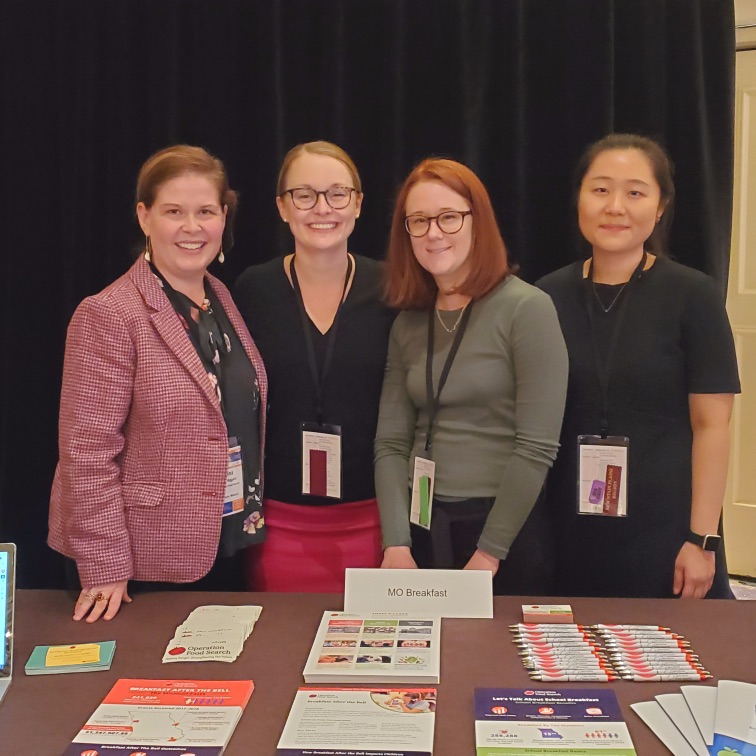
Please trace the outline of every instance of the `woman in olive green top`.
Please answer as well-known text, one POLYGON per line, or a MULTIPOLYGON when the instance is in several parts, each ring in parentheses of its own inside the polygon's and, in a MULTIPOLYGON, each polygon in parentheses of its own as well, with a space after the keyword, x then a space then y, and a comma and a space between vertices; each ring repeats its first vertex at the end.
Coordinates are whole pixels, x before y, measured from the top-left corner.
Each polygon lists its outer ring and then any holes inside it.
POLYGON ((376 441, 376 484, 383 534, 384 568, 440 567, 490 570, 499 584, 517 585, 498 570, 534 506, 557 451, 567 382, 567 354, 551 298, 512 275, 487 191, 471 170, 451 160, 427 159, 414 169, 400 190, 394 214, 387 263, 387 300, 401 310, 391 332, 376 441))

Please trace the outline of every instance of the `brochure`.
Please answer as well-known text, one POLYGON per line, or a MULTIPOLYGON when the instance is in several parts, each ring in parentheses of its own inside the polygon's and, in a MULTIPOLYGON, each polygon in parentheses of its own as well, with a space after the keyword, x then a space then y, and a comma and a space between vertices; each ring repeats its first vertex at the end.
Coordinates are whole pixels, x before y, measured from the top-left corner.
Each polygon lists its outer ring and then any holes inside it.
POLYGON ((305 683, 383 683, 387 682, 408 683, 438 683, 440 671, 440 617, 417 618, 410 615, 377 613, 363 614, 326 611, 323 616, 303 673, 305 683))
POLYGON ((116 641, 111 641, 53 646, 36 646, 25 666, 25 674, 30 675, 57 674, 109 670, 115 653, 116 641))
POLYGON ((635 751, 615 694, 612 690, 580 689, 504 689, 478 688, 475 693, 476 756, 489 756, 568 753, 572 756, 635 756, 635 751))
POLYGON ((106 752, 108 756, 132 756, 137 753, 147 756, 186 754, 189 748, 193 756, 219 756, 224 750, 254 689, 253 681, 156 680, 134 679, 121 679, 115 685, 66 750, 62 756, 79 756, 83 753, 101 754, 106 752))
POLYGON ((317 753, 332 756, 432 756, 436 700, 436 690, 432 688, 385 687, 381 688, 299 688, 277 748, 276 756, 312 756, 317 753))
POLYGON ((756 756, 756 684, 729 680, 719 680, 714 728, 713 754, 738 754, 742 756, 756 756))

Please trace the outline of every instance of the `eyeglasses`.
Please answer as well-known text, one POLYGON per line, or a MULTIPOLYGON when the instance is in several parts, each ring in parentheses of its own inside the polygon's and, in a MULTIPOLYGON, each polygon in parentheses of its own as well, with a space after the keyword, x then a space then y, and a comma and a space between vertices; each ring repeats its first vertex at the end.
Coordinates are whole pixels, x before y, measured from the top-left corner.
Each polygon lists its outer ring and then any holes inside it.
POLYGON ((411 215, 406 217, 404 224, 409 235, 415 237, 424 237, 430 230, 431 221, 435 221, 438 229, 444 233, 451 234, 455 234, 461 230, 466 216, 471 215, 473 211, 446 211, 436 216, 429 217, 422 215, 411 215))
POLYGON ((284 190, 281 196, 287 193, 291 196, 292 202, 297 209, 304 210, 309 210, 316 206, 320 195, 324 196, 327 204, 333 209, 344 209, 350 204, 352 192, 358 191, 354 188, 342 186, 335 186, 323 191, 318 191, 311 188, 297 188, 284 190))

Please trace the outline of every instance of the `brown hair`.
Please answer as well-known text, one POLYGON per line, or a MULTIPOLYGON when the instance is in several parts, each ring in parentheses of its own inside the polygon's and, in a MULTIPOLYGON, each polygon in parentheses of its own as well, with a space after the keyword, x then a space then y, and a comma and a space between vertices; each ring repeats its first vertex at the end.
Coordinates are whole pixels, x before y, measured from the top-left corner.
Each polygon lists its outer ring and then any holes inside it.
POLYGON ((420 266, 413 253, 410 238, 405 228, 406 203, 409 190, 418 183, 429 181, 440 182, 462 196, 468 203, 472 212, 472 242, 469 255, 470 271, 467 278, 453 291, 477 299, 488 293, 511 272, 505 245, 499 230, 489 196, 483 184, 471 169, 453 160, 438 158, 427 158, 415 167, 404 182, 398 193, 393 215, 386 265, 385 299, 390 306, 402 309, 426 309, 434 305, 438 288, 432 276, 420 266))
MULTIPOLYGON (((636 150, 644 154, 648 161, 660 190, 660 203, 664 210, 661 218, 644 244, 646 250, 658 256, 664 256, 670 226, 672 221, 675 192, 673 163, 664 149, 659 143, 650 138, 635 134, 621 133, 612 133, 588 146, 579 160, 574 178, 576 208, 583 179, 596 158, 604 152, 612 150, 636 150)), ((582 247, 589 244, 583 239, 582 247)), ((591 253, 588 247, 586 252, 591 253)))
POLYGON ((278 175, 276 191, 277 196, 282 196, 287 188, 286 184, 287 174, 294 160, 304 153, 326 156, 336 159, 344 165, 349 172, 354 187, 358 193, 362 194, 362 184, 355 164, 349 155, 339 146, 327 141, 314 141, 300 144, 291 149, 284 158, 278 175))
POLYGON ((233 220, 238 204, 238 194, 229 187, 228 175, 222 161, 209 153, 204 148, 182 144, 166 148, 154 154, 142 165, 137 179, 136 192, 136 203, 143 203, 148 209, 152 206, 161 186, 170 180, 188 174, 196 174, 206 177, 216 186, 220 204, 227 208, 225 229, 223 237, 224 247, 227 252, 233 244, 233 220))

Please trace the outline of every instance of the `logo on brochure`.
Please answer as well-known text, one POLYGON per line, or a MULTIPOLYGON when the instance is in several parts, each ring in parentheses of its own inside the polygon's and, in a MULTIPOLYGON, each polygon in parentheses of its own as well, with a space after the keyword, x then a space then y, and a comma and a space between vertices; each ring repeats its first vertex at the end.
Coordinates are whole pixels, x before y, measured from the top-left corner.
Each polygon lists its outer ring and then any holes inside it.
POLYGON ((597 707, 590 707, 586 709, 586 714, 592 716, 599 716, 603 715, 603 710, 597 707))
POLYGON ((99 756, 98 751, 90 749, 86 749, 88 750, 82 751, 80 756, 99 756))
POLYGON ((554 707, 544 706, 538 709, 538 713, 542 715, 553 715, 555 712, 554 707))
POLYGON ((539 728, 541 735, 544 739, 563 739, 563 736, 559 733, 551 728, 539 728))
POLYGON ((509 711, 506 707, 502 706, 494 706, 491 710, 493 714, 501 715, 505 714, 509 711))
POLYGON ((180 655, 186 653, 187 648, 180 646, 178 646, 173 648, 169 649, 168 654, 173 656, 178 655, 180 655))

